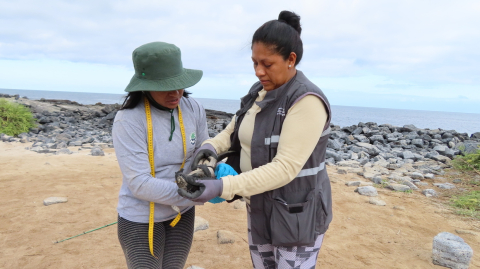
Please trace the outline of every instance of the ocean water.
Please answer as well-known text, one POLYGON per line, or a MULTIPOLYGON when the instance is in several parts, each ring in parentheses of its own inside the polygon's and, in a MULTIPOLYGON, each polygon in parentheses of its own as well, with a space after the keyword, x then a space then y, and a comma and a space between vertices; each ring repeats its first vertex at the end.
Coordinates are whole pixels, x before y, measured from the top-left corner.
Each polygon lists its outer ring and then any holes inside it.
MULTIPOLYGON (((402 126, 408 124, 412 124, 419 128, 426 128, 433 129, 440 128, 446 130, 455 130, 458 132, 471 134, 475 132, 480 132, 480 114, 414 110, 393 109, 362 107, 332 105, 332 123, 342 127, 357 124, 360 122, 375 122, 379 124, 391 124, 397 126, 402 126)), ((122 103, 126 94, 89 93, 48 91, 26 90, 0 89, 0 93, 13 95, 18 94, 22 97, 26 96, 30 99, 64 99, 74 101, 83 104, 94 104, 99 102, 106 104, 122 103)), ((211 99, 203 98, 196 98, 206 109, 210 109, 234 113, 239 109, 240 104, 240 100, 211 99)))

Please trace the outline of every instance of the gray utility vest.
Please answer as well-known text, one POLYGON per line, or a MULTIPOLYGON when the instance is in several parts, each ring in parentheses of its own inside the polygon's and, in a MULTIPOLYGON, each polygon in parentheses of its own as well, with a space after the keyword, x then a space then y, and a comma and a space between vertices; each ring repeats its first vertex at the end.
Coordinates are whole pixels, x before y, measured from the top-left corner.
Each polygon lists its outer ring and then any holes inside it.
MULTIPOLYGON (((306 78, 302 72, 297 70, 297 74, 288 82, 277 89, 268 92, 263 101, 256 103, 262 109, 256 116, 251 145, 251 164, 253 169, 271 162, 277 152, 279 138, 287 111, 297 102, 304 97, 311 94, 320 98, 328 111, 328 117, 324 131, 313 152, 296 178, 283 187, 252 196, 250 204, 251 231, 254 244, 271 244, 277 246, 300 246, 313 245, 318 235, 325 233, 332 219, 332 205, 330 181, 325 168, 325 154, 330 131, 331 110, 328 100, 321 90, 306 78)), ((230 150, 240 152, 240 142, 238 136, 238 130, 246 112, 253 104, 258 96, 258 92, 264 87, 258 82, 252 86, 249 92, 241 101, 241 108, 236 114, 236 119, 234 131, 231 136, 231 146, 230 150)), ((238 154, 228 158, 227 163, 240 173, 240 156, 238 154)))

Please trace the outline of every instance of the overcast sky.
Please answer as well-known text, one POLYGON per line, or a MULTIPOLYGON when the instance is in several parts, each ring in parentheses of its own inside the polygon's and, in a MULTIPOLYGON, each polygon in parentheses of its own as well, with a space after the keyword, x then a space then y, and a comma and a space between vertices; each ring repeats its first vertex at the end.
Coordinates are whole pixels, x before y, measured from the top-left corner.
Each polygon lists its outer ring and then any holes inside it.
POLYGON ((122 93, 134 72, 130 54, 137 46, 154 41, 162 41, 176 44, 181 49, 184 67, 204 70, 204 76, 200 83, 191 88, 194 97, 228 99, 237 99, 244 95, 256 80, 251 59, 250 40, 255 30, 265 22, 276 18, 281 10, 290 10, 300 14, 303 30, 304 56, 298 68, 322 89, 333 105, 341 105, 480 113, 480 1, 384 1, 380 0, 360 1, 281 0, 271 1, 152 1, 142 0, 90 1, 28 0, 6 1, 0 0, 0 88, 87 92, 122 93))

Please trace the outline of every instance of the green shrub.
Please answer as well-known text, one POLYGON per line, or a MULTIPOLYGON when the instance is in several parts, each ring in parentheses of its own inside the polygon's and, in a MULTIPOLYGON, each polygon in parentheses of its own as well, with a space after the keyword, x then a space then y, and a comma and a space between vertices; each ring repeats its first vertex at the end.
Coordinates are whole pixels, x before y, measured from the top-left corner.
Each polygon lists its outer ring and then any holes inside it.
POLYGON ((461 195, 462 196, 453 197, 451 201, 452 201, 454 207, 456 207, 460 209, 461 210, 456 213, 463 215, 480 218, 480 191, 471 191, 471 192, 461 195))
POLYGON ((26 107, 20 104, 14 103, 9 101, 5 99, 0 99, 0 132, 11 136, 15 136, 19 134, 24 132, 28 132, 30 128, 35 127, 35 120, 30 110, 26 107))
POLYGON ((480 210, 480 191, 472 191, 470 192, 457 197, 453 197, 452 199, 453 203, 454 206, 463 209, 476 210, 480 210))
POLYGON ((457 156, 452 162, 453 166, 457 169, 462 170, 474 170, 478 172, 480 169, 480 149, 479 149, 474 153, 467 154, 464 156, 457 156))

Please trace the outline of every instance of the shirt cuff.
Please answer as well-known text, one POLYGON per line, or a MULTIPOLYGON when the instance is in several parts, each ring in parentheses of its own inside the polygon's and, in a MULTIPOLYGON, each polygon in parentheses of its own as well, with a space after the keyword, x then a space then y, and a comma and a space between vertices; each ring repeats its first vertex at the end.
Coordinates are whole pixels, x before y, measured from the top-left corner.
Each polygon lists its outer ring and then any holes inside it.
POLYGON ((221 179, 223 183, 223 188, 220 198, 222 198, 226 200, 230 200, 234 198, 232 197, 236 194, 232 193, 232 186, 231 181, 233 177, 234 176, 229 175, 229 176, 222 177, 221 179))

